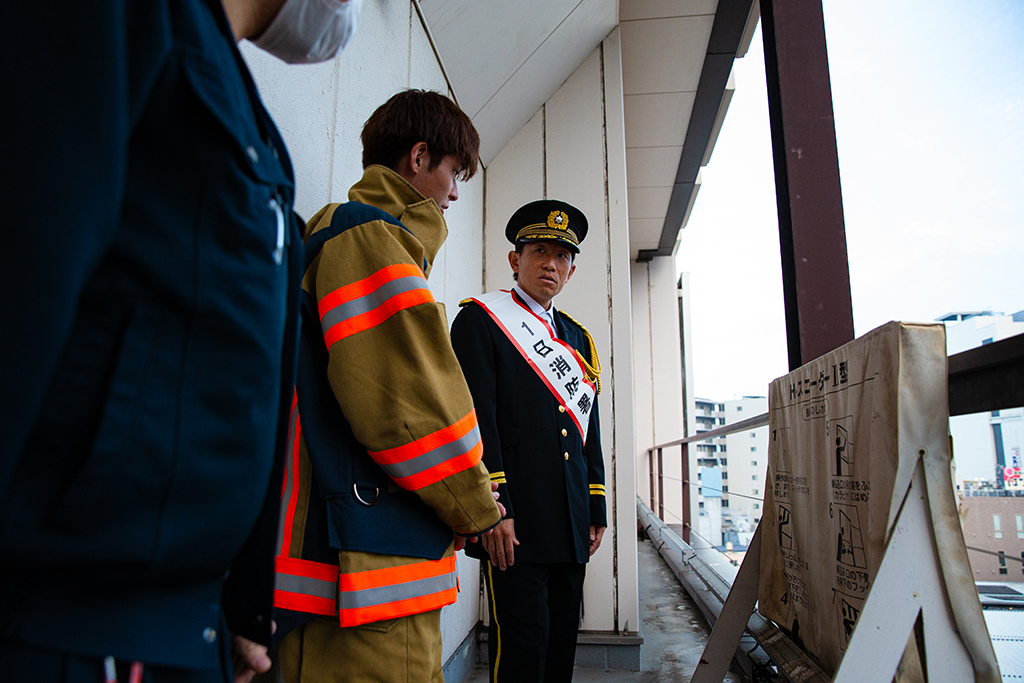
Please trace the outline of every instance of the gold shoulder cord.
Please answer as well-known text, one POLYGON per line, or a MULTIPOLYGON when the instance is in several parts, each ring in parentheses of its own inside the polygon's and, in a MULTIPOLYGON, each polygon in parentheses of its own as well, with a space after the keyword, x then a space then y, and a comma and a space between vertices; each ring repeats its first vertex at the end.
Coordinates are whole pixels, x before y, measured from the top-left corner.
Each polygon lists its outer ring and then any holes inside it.
POLYGON ((460 301, 459 304, 460 307, 465 306, 473 302, 473 298, 467 298, 460 301))
POLYGON ((559 311, 562 315, 575 324, 582 330, 587 340, 589 360, 581 354, 577 353, 584 365, 588 378, 596 384, 596 393, 599 394, 601 389, 600 374, 602 370, 595 343, 592 336, 586 328, 571 316, 563 311, 559 311))

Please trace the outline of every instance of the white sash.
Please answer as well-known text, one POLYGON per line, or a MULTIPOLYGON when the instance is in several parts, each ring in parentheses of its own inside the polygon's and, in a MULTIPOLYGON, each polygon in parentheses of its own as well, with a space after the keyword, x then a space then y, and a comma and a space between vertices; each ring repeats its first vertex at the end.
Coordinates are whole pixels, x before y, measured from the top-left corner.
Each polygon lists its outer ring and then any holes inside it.
POLYGON ((471 299, 484 308, 573 419, 585 444, 589 422, 589 416, 594 406, 595 386, 587 377, 583 364, 577 352, 566 342, 557 338, 547 321, 534 314, 526 305, 521 303, 507 290, 498 290, 471 299))

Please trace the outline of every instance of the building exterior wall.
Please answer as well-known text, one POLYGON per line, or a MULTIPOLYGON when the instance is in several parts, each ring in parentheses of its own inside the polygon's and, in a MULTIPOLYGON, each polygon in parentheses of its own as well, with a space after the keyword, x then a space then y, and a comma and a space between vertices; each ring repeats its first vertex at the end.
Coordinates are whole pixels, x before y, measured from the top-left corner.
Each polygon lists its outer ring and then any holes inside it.
POLYGON ((602 364, 602 391, 599 397, 610 525, 600 550, 590 560, 584 594, 583 630, 609 632, 637 632, 638 621, 635 518, 635 469, 633 455, 633 368, 630 330, 632 323, 625 201, 625 159, 621 96, 621 66, 617 29, 590 55, 494 159, 487 169, 485 215, 482 225, 484 276, 476 292, 513 286, 508 259, 512 246, 505 240, 504 227, 510 215, 522 204, 541 198, 562 199, 580 208, 588 218, 589 231, 576 262, 577 270, 554 304, 584 324, 594 337, 602 364))
POLYGON ((1024 582, 1024 496, 968 496, 960 497, 961 520, 969 557, 975 581, 1024 582), (978 548, 986 551, 1006 554, 1005 560, 993 555, 971 549, 978 548))
MULTIPOLYGON (((757 429, 731 434, 726 437, 726 447, 729 496, 729 510, 734 519, 741 516, 747 516, 755 526, 762 516, 762 503, 766 484, 769 428, 765 426, 757 429)), ((766 397, 744 397, 742 400, 725 401, 725 421, 728 426, 767 412, 768 402, 766 397)))

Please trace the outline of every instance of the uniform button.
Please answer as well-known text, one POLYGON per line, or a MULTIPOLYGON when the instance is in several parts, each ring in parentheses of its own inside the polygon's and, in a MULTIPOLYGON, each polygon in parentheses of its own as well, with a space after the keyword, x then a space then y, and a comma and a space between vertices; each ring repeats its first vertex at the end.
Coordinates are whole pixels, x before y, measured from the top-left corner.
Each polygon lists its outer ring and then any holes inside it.
POLYGON ((565 452, 564 455, 564 459, 567 460, 569 459, 569 455, 568 452, 565 452))
POLYGON ((202 634, 203 640, 209 644, 215 643, 217 637, 217 633, 215 629, 207 627, 203 630, 202 634))
POLYGON ((259 157, 257 152, 253 146, 248 146, 246 149, 246 153, 253 162, 253 163, 259 164, 259 157))
POLYGON ((561 433, 563 437, 567 436, 567 430, 562 428, 561 433))
POLYGON ((559 405, 558 410, 560 411, 558 412, 564 413, 566 409, 565 408, 563 405, 559 405))

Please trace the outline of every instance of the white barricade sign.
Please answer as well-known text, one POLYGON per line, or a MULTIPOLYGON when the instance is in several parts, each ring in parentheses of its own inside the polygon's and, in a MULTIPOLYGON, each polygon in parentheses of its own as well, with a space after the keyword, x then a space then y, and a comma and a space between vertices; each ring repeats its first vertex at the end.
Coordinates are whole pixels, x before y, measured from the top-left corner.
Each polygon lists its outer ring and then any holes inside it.
MULTIPOLYGON (((906 591, 907 614, 887 626, 877 598, 872 605, 870 629, 889 634, 880 640, 889 643, 888 660, 899 663, 917 620, 931 618, 956 624, 943 632, 960 633, 962 648, 928 652, 931 680, 951 680, 938 669, 944 656, 955 671, 973 667, 977 681, 1000 680, 968 564, 949 475, 948 392, 944 326, 892 322, 774 381, 769 388, 769 461, 762 523, 758 611, 781 626, 831 674, 837 672, 871 594, 886 592, 883 585, 873 587, 910 491, 920 498, 927 514, 907 515, 899 529, 934 539, 943 552, 919 556, 920 563, 902 567, 912 577, 916 572, 941 589, 928 595, 949 605, 946 611, 923 609, 913 579, 893 586, 886 600, 899 600, 906 591)), ((876 649, 875 653, 859 652, 858 657, 886 656, 876 649)))

